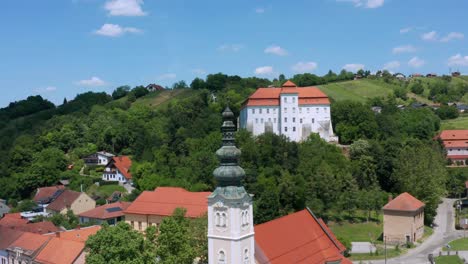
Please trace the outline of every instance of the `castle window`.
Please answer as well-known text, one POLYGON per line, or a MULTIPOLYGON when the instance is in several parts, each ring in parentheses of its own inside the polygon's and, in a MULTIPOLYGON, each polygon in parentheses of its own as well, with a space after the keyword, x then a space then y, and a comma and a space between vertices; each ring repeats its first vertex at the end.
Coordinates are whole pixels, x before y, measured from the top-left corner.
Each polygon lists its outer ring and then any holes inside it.
POLYGON ((220 225, 220 213, 218 212, 216 212, 215 217, 215 226, 219 227, 220 225))
POLYGON ((218 253, 218 264, 224 264, 226 263, 226 259, 225 252, 222 250, 221 249, 218 253))
POLYGON ((307 113, 311 112, 310 111, 310 108, 307 108, 307 113))
POLYGON ((324 108, 324 112, 327 112, 327 108, 324 107, 323 110, 324 108))
POLYGON ((243 260, 244 264, 250 264, 249 257, 249 251, 246 247, 246 249, 244 249, 244 256, 243 260))
POLYGON ((292 96, 292 101, 294 104, 296 100, 295 99, 297 98, 293 97, 292 96))
POLYGON ((255 123, 258 123, 258 118, 256 118, 255 121, 255 123))
POLYGON ((319 113, 319 108, 316 108, 316 113, 319 113))
POLYGON ((267 108, 266 111, 268 115, 270 111, 269 110, 271 109, 267 108))
POLYGON ((299 113, 302 113, 302 109, 303 108, 299 107, 299 113))
POLYGON ((262 117, 261 119, 261 123, 263 124, 264 123, 264 119, 262 117))
POLYGON ((293 127, 293 132, 297 131, 296 130, 296 127, 293 127))
POLYGON ((296 120, 294 116, 292 119, 293 124, 294 122, 295 124, 295 120, 296 120))
POLYGON ((296 108, 294 106, 292 109, 293 113, 295 113, 296 108))
POLYGON ((285 117, 284 120, 285 124, 287 121, 287 117, 285 117))
POLYGON ((268 118, 268 122, 271 122, 271 118, 268 118))
POLYGON ((300 122, 302 125, 303 120, 301 117, 300 122))
POLYGON ((287 103, 287 97, 284 97, 284 103, 287 103))
POLYGON ((287 132, 287 127, 284 127, 284 131, 287 132))
POLYGON ((262 108, 260 108, 259 111, 260 114, 262 114, 262 108))
POLYGON ((252 114, 255 114, 255 108, 252 109, 252 114))
POLYGON ((288 108, 284 107, 284 113, 287 113, 287 109, 288 108))
POLYGON ((315 119, 313 117, 312 119, 312 123, 314 123, 315 119))

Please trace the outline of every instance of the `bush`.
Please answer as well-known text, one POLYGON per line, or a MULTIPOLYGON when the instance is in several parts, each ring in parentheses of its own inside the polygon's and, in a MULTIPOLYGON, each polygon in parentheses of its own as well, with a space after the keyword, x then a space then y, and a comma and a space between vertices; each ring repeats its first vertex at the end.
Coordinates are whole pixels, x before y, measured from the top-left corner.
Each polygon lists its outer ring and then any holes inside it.
POLYGON ((119 183, 119 181, 107 181, 100 179, 99 182, 99 186, 108 185, 118 185, 119 183))

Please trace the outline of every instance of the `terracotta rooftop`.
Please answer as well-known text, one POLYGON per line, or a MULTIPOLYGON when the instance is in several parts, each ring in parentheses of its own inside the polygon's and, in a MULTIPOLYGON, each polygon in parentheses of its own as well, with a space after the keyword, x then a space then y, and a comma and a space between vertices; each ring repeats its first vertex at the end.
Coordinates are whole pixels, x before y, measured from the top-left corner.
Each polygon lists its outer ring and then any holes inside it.
POLYGON ((21 218, 21 217, 20 213, 7 213, 9 214, 5 214, 3 218, 0 219, 0 226, 7 227, 16 227, 24 225, 28 223, 28 220, 21 218))
POLYGON ((56 185, 58 186, 54 186, 38 188, 36 193, 33 199, 36 203, 42 200, 46 200, 51 197, 52 197, 54 193, 58 190, 63 190, 65 186, 61 185, 56 185))
POLYGON ((132 175, 130 172, 130 168, 132 164, 132 163, 131 159, 127 156, 116 156, 118 157, 113 157, 111 163, 113 163, 115 166, 122 174, 126 179, 132 179, 132 175))
POLYGON ((83 251, 85 244, 84 242, 80 242, 53 237, 35 258, 35 261, 46 264, 72 264, 80 255, 83 251))
POLYGON ((327 95, 320 90, 319 88, 315 87, 297 87, 292 81, 287 81, 282 87, 278 88, 259 88, 245 101, 244 106, 276 106, 280 104, 279 98, 281 94, 298 94, 299 102, 298 100, 299 105, 309 105, 326 104, 330 104, 330 102, 327 95))
POLYGON ((443 143, 446 148, 464 148, 468 147, 468 139, 463 139, 465 140, 444 140, 443 143))
POLYGON ((54 211, 59 212, 64 209, 71 206, 72 203, 79 197, 81 193, 79 192, 74 191, 70 190, 64 190, 56 199, 47 206, 48 207, 46 208, 54 211))
POLYGON ((9 247, 10 244, 12 243, 22 235, 25 232, 14 229, 0 226, 0 250, 4 250, 9 247))
POLYGON ((113 203, 100 206, 85 212, 79 214, 80 217, 84 217, 104 220, 118 217, 124 215, 123 211, 129 207, 131 203, 129 202, 115 202, 117 203, 113 203))
POLYGON ((282 264, 299 263, 308 264, 313 263, 322 264, 327 262, 340 261, 341 264, 352 264, 349 260, 342 255, 344 247, 335 237, 322 221, 316 218, 309 210, 306 209, 256 226, 255 227, 255 257, 259 264, 282 264))
POLYGON ((86 242, 89 236, 96 234, 101 228, 101 226, 99 226, 95 225, 95 226, 86 227, 84 228, 80 228, 54 233, 45 234, 45 236, 52 237, 58 237, 62 239, 80 242, 86 242))
POLYGON ((28 232, 40 234, 44 234, 48 233, 61 231, 61 229, 56 226, 51 222, 47 221, 43 221, 45 222, 30 223, 19 226, 16 228, 24 232, 28 232))
POLYGON ((187 208, 186 217, 195 218, 201 216, 207 212, 208 204, 207 198, 212 192, 190 192, 182 188, 170 187, 159 187, 152 191, 145 191, 123 212, 126 214, 142 214, 166 216, 172 215, 175 209, 180 207, 187 208))
POLYGON ((394 199, 387 203, 383 208, 383 210, 402 211, 416 211, 425 206, 425 204, 408 193, 406 192, 401 194, 394 199))
POLYGON ((445 130, 441 132, 439 136, 443 141, 448 140, 467 140, 468 142, 468 130, 445 130))
POLYGON ((42 246, 50 240, 50 237, 45 236, 37 234, 27 232, 23 232, 13 243, 10 244, 9 249, 13 249, 16 247, 18 247, 24 250, 27 255, 31 255, 33 254, 42 248, 42 246))

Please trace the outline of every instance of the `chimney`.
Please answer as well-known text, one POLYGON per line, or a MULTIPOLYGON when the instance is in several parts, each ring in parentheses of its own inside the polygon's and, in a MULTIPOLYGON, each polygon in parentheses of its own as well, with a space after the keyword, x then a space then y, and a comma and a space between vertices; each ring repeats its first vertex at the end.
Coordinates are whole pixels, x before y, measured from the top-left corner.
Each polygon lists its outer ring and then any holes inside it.
POLYGON ((393 196, 390 194, 388 197, 388 202, 391 202, 393 200, 393 196))
POLYGON ((58 230, 56 233, 55 231, 55 236, 58 238, 60 238, 60 233, 58 230))
POLYGON ((79 226, 78 224, 76 227, 76 230, 80 230, 81 228, 80 224, 79 226))

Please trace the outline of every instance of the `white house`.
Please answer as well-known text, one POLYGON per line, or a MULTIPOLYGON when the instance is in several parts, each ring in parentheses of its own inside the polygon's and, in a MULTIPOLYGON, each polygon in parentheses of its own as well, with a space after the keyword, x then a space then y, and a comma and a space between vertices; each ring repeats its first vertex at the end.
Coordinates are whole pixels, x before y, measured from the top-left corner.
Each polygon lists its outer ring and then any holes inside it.
POLYGON ((445 130, 440 133, 438 137, 442 142, 447 153, 447 159, 450 159, 455 165, 464 166, 468 166, 468 130, 445 130))
POLYGON ((105 181, 118 181, 122 183, 124 183, 131 182, 132 176, 130 172, 130 168, 132 164, 132 163, 131 159, 127 156, 118 156, 112 158, 104 170, 102 178, 105 181))
POLYGON ((115 155, 114 154, 103 151, 100 151, 83 158, 86 165, 91 166, 106 166, 115 155))
POLYGON ((292 81, 288 81, 280 88, 260 88, 245 101, 241 109, 240 116, 240 128, 246 129, 255 135, 259 135, 269 131, 279 135, 286 135, 290 140, 298 142, 307 139, 311 133, 318 133, 320 137, 329 142, 335 142, 339 139, 334 135, 332 125, 330 113, 330 102, 327 95, 315 87, 297 87, 292 81))

